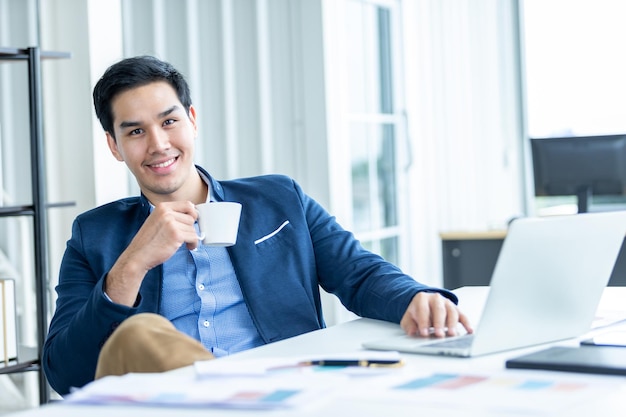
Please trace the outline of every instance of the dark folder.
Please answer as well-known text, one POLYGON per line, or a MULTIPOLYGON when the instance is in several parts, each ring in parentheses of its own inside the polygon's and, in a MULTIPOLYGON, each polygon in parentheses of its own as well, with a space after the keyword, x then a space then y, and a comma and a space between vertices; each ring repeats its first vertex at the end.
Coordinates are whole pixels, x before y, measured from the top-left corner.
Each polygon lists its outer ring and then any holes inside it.
POLYGON ((622 347, 602 346, 582 346, 576 347, 552 347, 533 353, 514 358, 506 361, 506 368, 545 370, 586 373, 616 375, 626 375, 626 348, 622 347))

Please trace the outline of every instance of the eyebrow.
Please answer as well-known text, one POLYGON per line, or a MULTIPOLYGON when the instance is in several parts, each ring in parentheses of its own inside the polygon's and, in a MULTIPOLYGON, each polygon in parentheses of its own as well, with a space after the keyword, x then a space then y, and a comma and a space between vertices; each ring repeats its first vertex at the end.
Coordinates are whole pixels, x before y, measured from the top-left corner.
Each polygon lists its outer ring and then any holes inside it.
MULTIPOLYGON (((122 121, 119 126, 122 129, 133 127, 141 125, 141 122, 137 121, 122 121)), ((158 118, 162 118, 167 116, 180 108, 179 107, 178 105, 174 105, 162 112, 157 115, 158 118)))

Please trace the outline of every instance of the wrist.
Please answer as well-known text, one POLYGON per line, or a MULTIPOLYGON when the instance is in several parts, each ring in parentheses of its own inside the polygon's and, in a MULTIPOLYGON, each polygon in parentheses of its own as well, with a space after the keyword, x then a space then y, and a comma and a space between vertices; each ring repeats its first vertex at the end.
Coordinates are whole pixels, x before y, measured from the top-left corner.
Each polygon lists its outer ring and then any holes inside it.
POLYGON ((139 289, 147 271, 144 267, 139 266, 132 262, 126 262, 120 258, 114 265, 104 279, 103 290, 106 296, 113 302, 131 307, 136 306, 138 299, 139 289))

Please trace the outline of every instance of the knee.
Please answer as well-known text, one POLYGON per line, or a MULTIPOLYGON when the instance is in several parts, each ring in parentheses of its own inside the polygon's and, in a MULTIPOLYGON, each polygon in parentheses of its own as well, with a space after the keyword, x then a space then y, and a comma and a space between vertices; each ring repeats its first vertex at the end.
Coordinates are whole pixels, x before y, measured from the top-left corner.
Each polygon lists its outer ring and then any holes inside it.
POLYGON ((115 332, 121 331, 125 332, 140 331, 147 328, 150 329, 166 327, 169 328, 174 328, 173 324, 167 319, 159 314, 151 313, 140 313, 129 317, 120 324, 115 332))
POLYGON ((169 330, 174 328, 173 324, 163 316, 152 313, 139 313, 124 320, 114 331, 107 342, 109 345, 113 343, 116 344, 124 340, 140 340, 143 338, 149 338, 152 333, 161 331, 165 329, 169 330))

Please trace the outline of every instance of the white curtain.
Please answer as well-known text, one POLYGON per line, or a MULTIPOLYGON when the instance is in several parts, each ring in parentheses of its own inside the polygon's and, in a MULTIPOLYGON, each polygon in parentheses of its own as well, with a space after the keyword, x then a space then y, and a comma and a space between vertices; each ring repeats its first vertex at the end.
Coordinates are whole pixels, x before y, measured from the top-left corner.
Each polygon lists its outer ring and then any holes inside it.
POLYGON ((174 2, 159 0, 123 0, 124 52, 126 56, 145 54, 155 55, 171 62, 187 76, 191 86, 194 103, 198 111, 199 139, 197 146, 197 160, 218 178, 230 178, 272 173, 284 173, 296 178, 308 192, 324 204, 328 204, 323 92, 321 7, 319 2, 284 0, 225 0, 213 1, 181 0, 174 2))
POLYGON ((519 52, 518 7, 516 0, 459 0, 449 1, 429 0, 411 1, 403 1, 407 105, 410 139, 412 143, 413 159, 410 176, 412 182, 411 205, 414 222, 412 228, 414 261, 413 268, 414 275, 440 284, 442 266, 439 233, 447 231, 483 230, 491 228, 503 228, 511 217, 525 214, 524 151, 522 89, 519 52))

